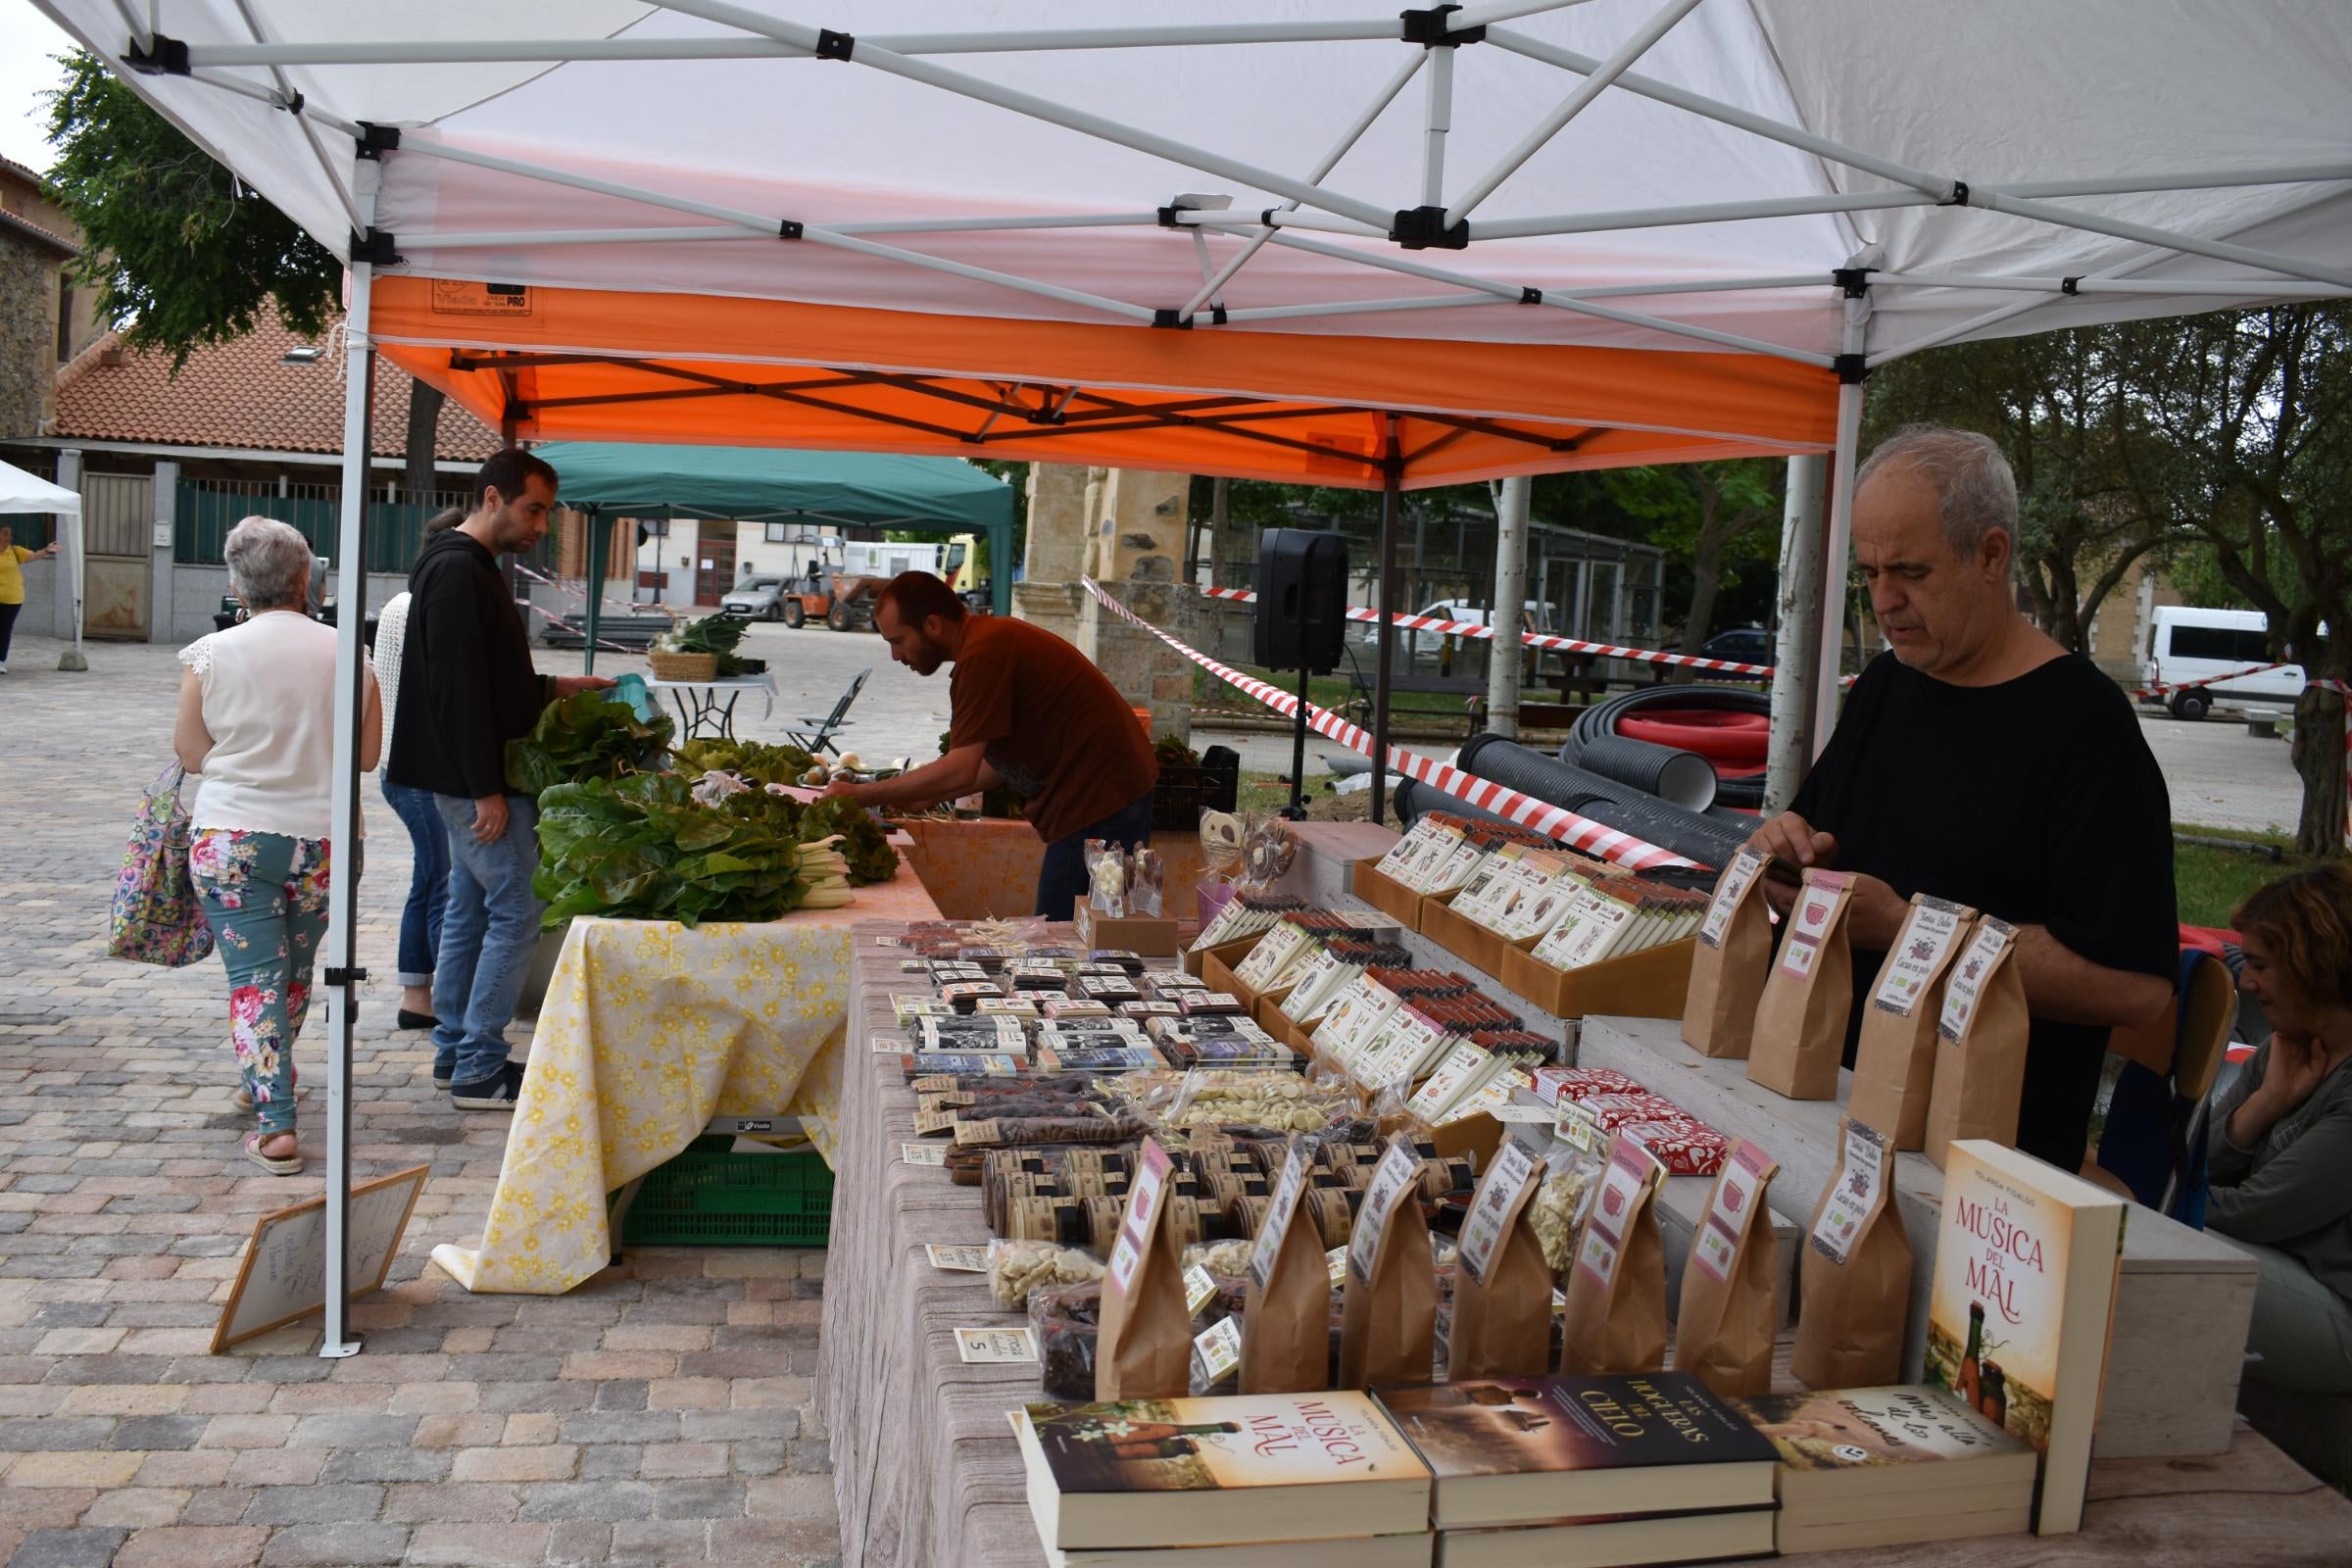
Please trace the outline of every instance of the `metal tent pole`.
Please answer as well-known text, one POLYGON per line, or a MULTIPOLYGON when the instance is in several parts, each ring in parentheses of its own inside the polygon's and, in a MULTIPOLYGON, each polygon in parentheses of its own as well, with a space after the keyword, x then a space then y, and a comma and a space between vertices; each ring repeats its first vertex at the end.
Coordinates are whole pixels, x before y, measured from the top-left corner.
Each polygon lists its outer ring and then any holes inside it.
POLYGON ((1377 636, 1376 674, 1373 715, 1373 760, 1369 818, 1375 825, 1385 821, 1390 722, 1390 701, 1396 632, 1398 518, 1401 501, 1401 460, 1397 433, 1399 417, 1392 414, 1385 416, 1384 485, 1379 543, 1380 555, 1379 600, 1382 616, 1377 636))
MULTIPOLYGON (((1861 371, 1849 371, 1839 386, 1835 458, 1830 479, 1831 493, 1821 576, 1821 642, 1818 650, 1809 745, 1812 757, 1818 758, 1835 726, 1838 710, 1854 486, 1863 400, 1861 371)), ((1856 286, 1845 302, 1844 341, 1848 360, 1858 362, 1866 350, 1870 305, 1866 286, 1856 286)))
POLYGON ((1779 588, 1765 806, 1767 815, 1788 808, 1814 755, 1808 740, 1813 710, 1811 686, 1818 677, 1817 642, 1819 631, 1824 533, 1822 506, 1826 459, 1818 454, 1788 459, 1779 588))
MULTIPOLYGON (((1494 586, 1490 624, 1500 635, 1502 626, 1518 624, 1526 599, 1527 561, 1532 478, 1524 475, 1507 478, 1501 483, 1496 512, 1498 525, 1494 586)), ((1489 654, 1488 729, 1515 740, 1518 734, 1517 711, 1521 687, 1522 660, 1517 651, 1498 641, 1489 654)))
MULTIPOLYGON (((366 507, 373 356, 369 341, 372 267, 356 259, 349 266, 351 303, 346 321, 346 375, 340 515, 336 567, 336 723, 334 728, 330 845, 329 922, 318 987, 327 1001, 327 1145, 324 1189, 324 1315, 319 1356, 337 1359, 359 1353, 363 1344, 350 1336, 348 1319, 351 1150, 352 1037, 358 987, 368 976, 356 963, 356 913, 361 829, 359 746, 368 681, 363 646, 366 617, 366 507)), ((372 222, 381 164, 363 156, 354 161, 355 188, 363 216, 372 222)))
POLYGON ((593 675, 601 627, 601 612, 609 548, 608 531, 601 506, 582 508, 586 520, 586 606, 583 623, 583 674, 593 675))

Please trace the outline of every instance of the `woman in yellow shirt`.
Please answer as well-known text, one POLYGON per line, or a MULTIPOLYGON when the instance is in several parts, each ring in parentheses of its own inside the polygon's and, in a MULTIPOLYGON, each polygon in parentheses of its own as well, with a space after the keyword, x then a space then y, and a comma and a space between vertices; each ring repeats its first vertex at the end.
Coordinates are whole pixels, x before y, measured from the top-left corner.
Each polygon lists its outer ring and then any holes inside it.
POLYGON ((39 551, 14 545, 12 527, 0 523, 0 675, 8 672, 7 661, 15 622, 25 597, 21 566, 24 562, 55 555, 59 547, 54 541, 39 551))

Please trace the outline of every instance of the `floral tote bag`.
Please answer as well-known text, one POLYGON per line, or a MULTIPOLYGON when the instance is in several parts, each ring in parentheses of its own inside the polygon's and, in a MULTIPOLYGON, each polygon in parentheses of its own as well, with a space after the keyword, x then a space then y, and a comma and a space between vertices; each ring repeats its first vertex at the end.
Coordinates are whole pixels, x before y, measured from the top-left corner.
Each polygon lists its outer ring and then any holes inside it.
POLYGON ((190 817, 178 795, 184 771, 176 760, 166 767, 146 793, 134 820, 114 892, 108 952, 111 956, 181 968, 204 960, 214 950, 214 935, 194 892, 189 869, 190 817))

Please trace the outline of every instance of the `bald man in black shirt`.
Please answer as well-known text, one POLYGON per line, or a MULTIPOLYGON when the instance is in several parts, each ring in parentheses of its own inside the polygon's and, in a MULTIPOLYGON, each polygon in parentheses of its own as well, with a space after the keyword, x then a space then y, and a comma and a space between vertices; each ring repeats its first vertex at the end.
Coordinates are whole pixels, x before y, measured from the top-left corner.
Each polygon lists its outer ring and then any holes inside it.
MULTIPOLYGON (((1997 445, 1976 433, 1914 426, 1882 445, 1856 475, 1854 552, 1889 649, 1864 670, 1824 752, 1788 811, 1764 823, 1750 841, 1792 864, 1830 866, 1858 875, 1848 916, 1856 994, 1845 1056, 1849 1066, 1879 964, 1918 892, 1961 902, 2021 926, 2017 958, 2033 1021, 2017 1147, 2071 1172, 2081 1167, 2109 1028, 2151 1019, 2172 996, 2179 956, 2169 802, 2164 782, 2124 692, 2084 659, 2068 653, 2018 612, 2013 576, 2018 514, 2014 480, 1997 445)), ((1784 913, 1792 890, 1767 885, 1784 913)))

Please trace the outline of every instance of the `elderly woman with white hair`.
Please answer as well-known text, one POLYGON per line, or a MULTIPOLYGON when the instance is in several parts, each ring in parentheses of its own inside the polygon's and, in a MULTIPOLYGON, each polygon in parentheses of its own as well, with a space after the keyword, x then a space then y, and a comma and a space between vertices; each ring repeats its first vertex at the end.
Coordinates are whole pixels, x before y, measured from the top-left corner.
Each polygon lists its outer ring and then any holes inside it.
MULTIPOLYGON (((254 1111, 258 1128, 244 1138, 244 1154, 273 1174, 292 1175, 302 1167, 296 1134, 292 1054, 306 1015, 316 956, 327 923, 335 703, 335 633, 307 613, 313 556, 305 537, 283 521, 249 515, 229 532, 223 552, 241 622, 182 649, 183 675, 174 733, 175 754, 189 772, 203 775, 191 808, 190 871, 227 970, 232 1046, 242 1080, 239 1102, 254 1111)), ((367 677, 359 760, 363 769, 375 766, 382 728, 380 703, 371 669, 367 677)))

